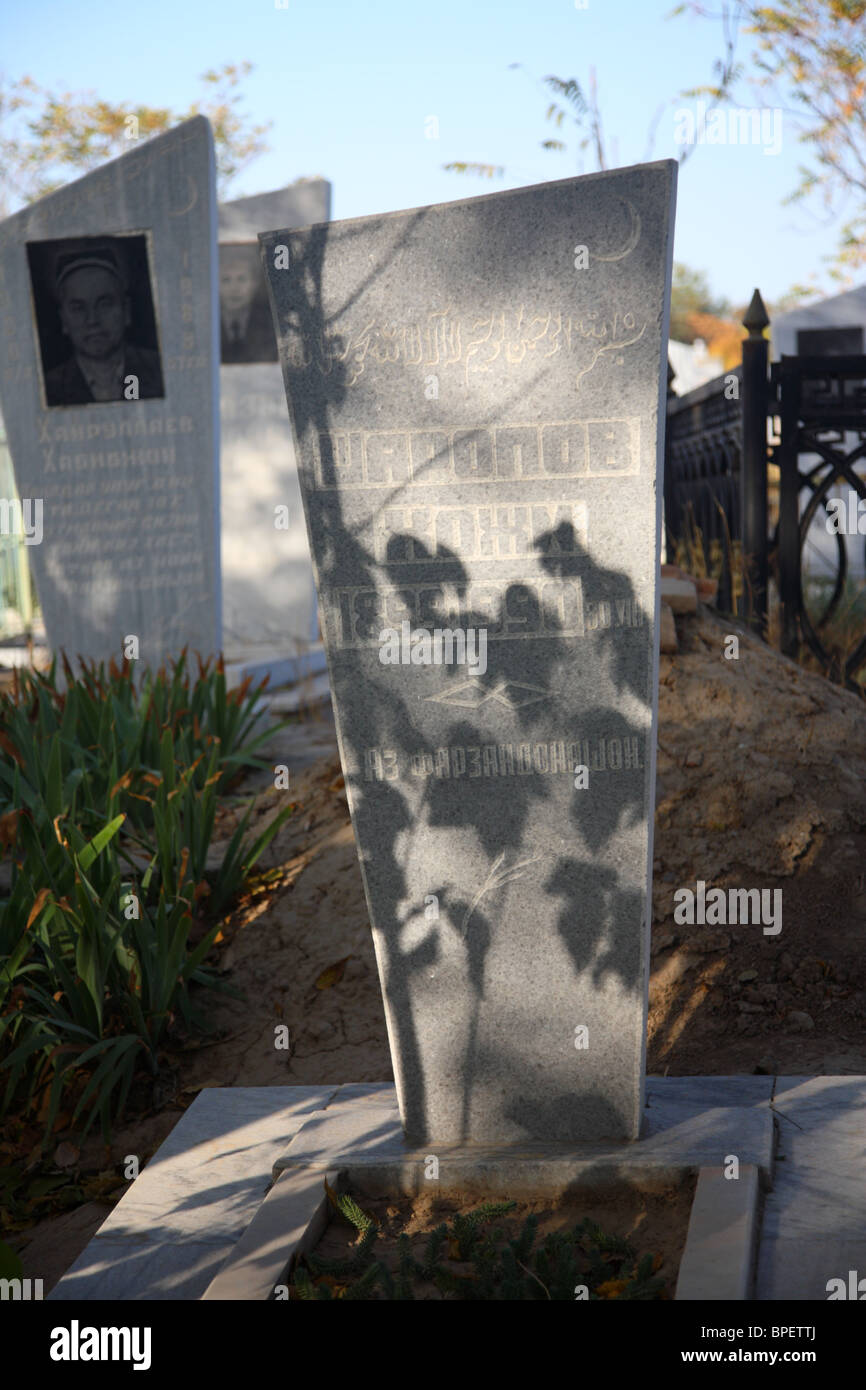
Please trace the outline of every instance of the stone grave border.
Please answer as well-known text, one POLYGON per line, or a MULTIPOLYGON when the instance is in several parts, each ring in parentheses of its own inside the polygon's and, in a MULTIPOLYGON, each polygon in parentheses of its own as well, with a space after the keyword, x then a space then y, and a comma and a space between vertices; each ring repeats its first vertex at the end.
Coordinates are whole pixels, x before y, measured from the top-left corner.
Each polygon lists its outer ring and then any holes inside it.
POLYGON ((203 1300, 275 1301, 275 1286, 287 1284, 297 1257, 315 1247, 331 1217, 324 1181, 339 1192, 358 1181, 383 1195, 408 1196, 431 1189, 424 1173, 427 1156, 435 1154, 441 1163, 437 1192, 470 1197, 558 1195, 567 1189, 597 1190, 611 1185, 673 1182, 698 1175, 675 1300, 748 1300, 753 1292, 762 1193, 772 1186, 776 1127, 770 1107, 774 1078, 768 1077, 648 1078, 648 1102, 641 1139, 633 1143, 555 1145, 535 1142, 522 1146, 409 1149, 404 1142, 394 1086, 341 1086, 323 1110, 309 1111, 286 1152, 273 1164, 273 1182, 259 1210, 203 1296, 203 1300), (726 1179, 721 1164, 731 1152, 741 1160, 738 1180, 726 1179))
MULTIPOLYGON (((329 1214, 322 1179, 336 1186, 358 1174, 368 1183, 375 1177, 396 1192, 401 1181, 426 1185, 422 1163, 406 1149, 393 1083, 206 1089, 201 1092, 68 1271, 46 1297, 48 1301, 204 1300, 273 1301, 275 1285, 286 1282, 291 1258, 317 1241, 329 1214)), ((462 1164, 455 1187, 469 1175, 484 1194, 515 1185, 515 1174, 541 1197, 576 1181, 676 1180, 683 1173, 699 1175, 676 1293, 677 1300, 748 1299, 751 1295, 761 1200, 773 1183, 777 1126, 772 1099, 785 1079, 743 1075, 726 1077, 648 1077, 642 1139, 631 1143, 560 1146, 533 1144, 511 1149, 440 1152, 440 1189, 447 1192, 448 1166, 462 1164), (732 1152, 740 1158, 740 1179, 726 1180, 720 1166, 732 1152)))

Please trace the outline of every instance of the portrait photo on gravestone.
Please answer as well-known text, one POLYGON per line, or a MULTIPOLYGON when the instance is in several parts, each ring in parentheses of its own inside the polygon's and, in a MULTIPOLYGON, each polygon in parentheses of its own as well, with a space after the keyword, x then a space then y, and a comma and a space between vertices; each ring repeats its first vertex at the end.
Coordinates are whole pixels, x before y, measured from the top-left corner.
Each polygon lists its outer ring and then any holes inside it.
POLYGON ((46 407, 67 407, 109 402, 163 398, 165 394, 152 275, 150 238, 146 232, 109 236, 69 238, 26 244, 43 396, 46 407))
POLYGON ((219 247, 220 359, 222 364, 278 362, 278 351, 257 242, 245 243, 221 243, 219 247))

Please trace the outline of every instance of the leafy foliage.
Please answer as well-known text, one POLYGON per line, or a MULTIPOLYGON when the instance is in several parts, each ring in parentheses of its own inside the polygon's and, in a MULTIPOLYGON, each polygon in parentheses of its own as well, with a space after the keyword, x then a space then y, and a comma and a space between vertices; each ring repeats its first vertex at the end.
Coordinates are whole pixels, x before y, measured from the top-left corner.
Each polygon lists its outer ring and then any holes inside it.
POLYGON ((98 1116, 107 1140, 112 1122, 122 1113, 138 1069, 157 1076, 168 1029, 178 1014, 187 1030, 207 1027, 189 995, 192 984, 227 990, 204 961, 220 929, 220 920, 258 858, 293 809, 287 804, 252 844, 245 838, 252 805, 238 826, 218 867, 206 868, 219 794, 248 766, 262 767, 253 750, 271 731, 254 734, 262 686, 227 692, 223 667, 199 664, 198 680, 189 680, 185 653, 169 672, 147 673, 137 689, 129 667, 84 665, 77 679, 64 658, 66 688, 58 687, 56 661, 47 674, 24 673, 0 703, 0 848, 11 858, 8 891, 0 900, 0 1073, 6 1072, 0 1115, 18 1106, 44 1121, 44 1147, 63 1104, 75 1097, 72 1125, 83 1122, 85 1135, 98 1116))
POLYGON ((164 132, 191 116, 202 114, 209 118, 214 134, 219 194, 223 196, 230 181, 267 148, 264 138, 272 123, 253 125, 239 111, 241 81, 254 69, 252 63, 227 63, 200 76, 207 95, 184 110, 149 107, 139 103, 115 104, 100 99, 94 92, 56 92, 40 86, 29 76, 0 84, 0 211, 4 216, 13 210, 12 203, 24 204, 53 191, 73 177, 86 173, 132 148, 131 137, 143 140, 164 132))
MULTIPOLYGON (((810 161, 799 168, 800 183, 786 200, 789 204, 818 194, 827 212, 854 195, 855 215, 840 226, 838 250, 829 273, 843 282, 866 261, 866 15, 866 0, 777 0, 772 5, 749 0, 722 0, 721 13, 696 0, 687 0, 676 7, 673 16, 688 12, 709 19, 721 19, 725 31, 726 61, 717 61, 716 70, 727 77, 723 83, 695 89, 683 95, 709 95, 717 101, 727 100, 744 68, 732 61, 740 26, 754 40, 752 81, 760 87, 773 89, 789 103, 784 112, 799 128, 799 140, 806 150, 810 161)), ((809 287, 796 286, 791 296, 804 297, 809 287)))
MULTIPOLYGON (((592 145, 598 169, 603 170, 608 167, 597 88, 596 68, 590 66, 589 95, 585 95, 581 86, 575 78, 564 80, 554 75, 547 75, 542 84, 559 99, 549 103, 544 117, 560 131, 566 118, 583 133, 577 147, 581 153, 592 145)), ((479 162, 454 161, 443 166, 445 171, 476 174, 490 178, 504 175, 505 167, 479 162)), ((565 152, 567 146, 560 138, 549 138, 540 142, 541 148, 553 152, 565 152)), ((521 63, 511 63, 511 69, 524 70, 521 63)))

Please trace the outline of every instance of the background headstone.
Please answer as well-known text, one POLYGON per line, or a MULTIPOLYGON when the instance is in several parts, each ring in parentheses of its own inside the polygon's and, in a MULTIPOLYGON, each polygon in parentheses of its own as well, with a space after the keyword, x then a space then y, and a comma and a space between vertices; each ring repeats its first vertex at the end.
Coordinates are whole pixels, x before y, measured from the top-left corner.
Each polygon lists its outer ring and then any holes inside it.
MULTIPOLYGON (((857 354, 863 348, 852 345, 866 332, 866 284, 832 295, 772 316, 770 325, 771 359, 775 361, 786 355, 805 353, 806 349, 799 346, 799 335, 804 332, 839 330, 844 346, 830 347, 834 355, 840 352, 857 354)), ((808 351, 817 355, 829 350, 814 340, 808 351)))
POLYGON ((138 636, 141 662, 157 664, 186 645, 206 656, 220 649, 218 447, 216 329, 216 214, 213 143, 207 119, 198 116, 17 213, 0 225, 0 399, 22 507, 41 500, 43 539, 28 550, 50 645, 76 657, 121 659, 124 637, 138 636), (122 381, 103 386, 91 364, 115 340, 122 342, 122 381), (105 285, 117 287, 117 301, 102 315, 94 306, 105 285))
POLYGON ((314 559, 340 747, 369 905, 403 1123, 410 1143, 503 1143, 636 1137, 642 1111, 654 794, 661 477, 676 163, 667 161, 447 204, 262 236, 314 559), (382 663, 383 633, 438 629, 487 631, 487 667, 382 663))
POLYGON ((221 464, 223 616, 227 659, 266 660, 303 653, 318 637, 316 593, 275 336, 257 240, 260 231, 275 226, 300 227, 329 220, 332 188, 324 179, 308 179, 275 191, 219 205, 221 332, 221 464), (288 507, 288 529, 275 528, 275 506, 288 507), (233 339, 234 318, 244 330, 237 343, 233 339))

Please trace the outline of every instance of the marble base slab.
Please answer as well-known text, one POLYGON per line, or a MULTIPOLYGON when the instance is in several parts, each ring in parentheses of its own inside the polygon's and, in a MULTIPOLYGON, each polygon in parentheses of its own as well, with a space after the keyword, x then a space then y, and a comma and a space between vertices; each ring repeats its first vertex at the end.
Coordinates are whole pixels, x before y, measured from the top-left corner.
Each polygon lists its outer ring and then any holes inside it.
POLYGON ((49 1301, 198 1299, 219 1270, 260 1207, 269 1184, 272 1165, 291 1134, 302 1125, 309 1114, 326 1105, 336 1086, 210 1088, 200 1093, 76 1261, 47 1297, 49 1301))
POLYGON ((734 1078, 650 1078, 640 1138, 635 1141, 552 1144, 535 1141, 506 1146, 480 1145, 412 1147, 405 1142, 394 1085, 360 1094, 354 1086, 343 1086, 322 1110, 311 1114, 274 1165, 274 1178, 286 1170, 304 1165, 361 1167, 388 1164, 408 1182, 412 1172, 423 1172, 427 1155, 438 1156, 441 1180, 449 1165, 466 1173, 484 1171, 486 1182, 513 1181, 515 1163, 528 1178, 531 1165, 536 1165, 539 1176, 554 1169, 599 1180, 619 1180, 641 1170, 675 1174, 707 1165, 721 1165, 734 1153, 742 1164, 755 1164, 766 1187, 772 1183, 774 1134, 770 1105, 773 1077, 734 1078))

